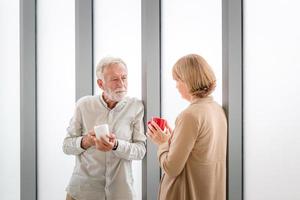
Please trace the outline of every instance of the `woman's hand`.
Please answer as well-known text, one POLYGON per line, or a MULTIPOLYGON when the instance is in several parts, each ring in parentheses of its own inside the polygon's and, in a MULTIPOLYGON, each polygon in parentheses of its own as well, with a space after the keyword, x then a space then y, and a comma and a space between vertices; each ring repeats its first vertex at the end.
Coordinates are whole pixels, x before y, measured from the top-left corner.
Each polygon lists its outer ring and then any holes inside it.
POLYGON ((166 142, 168 142, 172 135, 172 130, 170 133, 171 128, 167 125, 165 131, 161 130, 161 128, 153 121, 152 120, 150 124, 148 124, 147 134, 153 143, 157 144, 158 145, 162 144, 166 142))

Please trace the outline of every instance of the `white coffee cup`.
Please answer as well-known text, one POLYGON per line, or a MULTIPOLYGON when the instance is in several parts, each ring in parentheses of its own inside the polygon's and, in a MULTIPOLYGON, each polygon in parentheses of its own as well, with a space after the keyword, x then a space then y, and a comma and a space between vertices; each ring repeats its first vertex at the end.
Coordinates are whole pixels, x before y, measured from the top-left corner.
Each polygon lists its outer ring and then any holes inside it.
POLYGON ((97 139, 103 138, 104 139, 107 141, 110 139, 107 137, 109 134, 109 129, 108 124, 100 124, 102 125, 95 126, 94 129, 96 136, 97 139))

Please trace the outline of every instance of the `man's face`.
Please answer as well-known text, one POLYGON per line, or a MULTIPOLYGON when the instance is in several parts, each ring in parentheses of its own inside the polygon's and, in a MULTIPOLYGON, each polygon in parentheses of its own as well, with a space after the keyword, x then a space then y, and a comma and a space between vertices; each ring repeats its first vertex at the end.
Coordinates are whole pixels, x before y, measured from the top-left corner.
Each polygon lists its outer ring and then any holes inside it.
POLYGON ((110 100, 118 102, 120 101, 126 96, 127 92, 127 84, 128 86, 127 77, 127 71, 124 66, 120 63, 116 63, 118 64, 112 64, 111 66, 104 68, 103 74, 104 80, 98 80, 98 84, 99 86, 104 92, 110 100))

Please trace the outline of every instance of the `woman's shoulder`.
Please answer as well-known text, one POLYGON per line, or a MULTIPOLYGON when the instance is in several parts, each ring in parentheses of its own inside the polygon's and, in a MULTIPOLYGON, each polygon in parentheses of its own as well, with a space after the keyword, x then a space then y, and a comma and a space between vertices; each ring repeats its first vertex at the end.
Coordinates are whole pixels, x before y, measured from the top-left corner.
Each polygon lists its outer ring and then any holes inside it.
POLYGON ((205 99, 201 100, 195 101, 189 105, 189 106, 186 110, 193 113, 201 112, 203 113, 208 112, 213 110, 222 108, 222 106, 218 103, 212 99, 205 99), (212 109, 213 108, 215 109, 212 109))
POLYGON ((199 112, 194 109, 190 106, 189 106, 181 112, 178 116, 177 119, 180 120, 196 120, 198 118, 199 112))
POLYGON ((205 118, 206 115, 210 115, 211 112, 216 112, 216 108, 218 110, 222 110, 222 107, 217 103, 213 101, 208 103, 191 104, 178 115, 178 118, 182 119, 197 120, 198 122, 199 118, 205 118))

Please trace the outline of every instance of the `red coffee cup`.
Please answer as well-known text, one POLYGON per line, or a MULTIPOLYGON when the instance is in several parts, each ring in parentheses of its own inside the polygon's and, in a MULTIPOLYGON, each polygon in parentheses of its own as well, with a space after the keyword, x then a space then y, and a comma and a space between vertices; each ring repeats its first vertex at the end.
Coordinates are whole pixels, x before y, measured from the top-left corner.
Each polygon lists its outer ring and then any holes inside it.
POLYGON ((152 117, 152 120, 147 122, 148 126, 151 122, 152 121, 154 121, 161 129, 161 130, 165 131, 164 130, 166 126, 167 121, 165 119, 157 117, 152 117))

